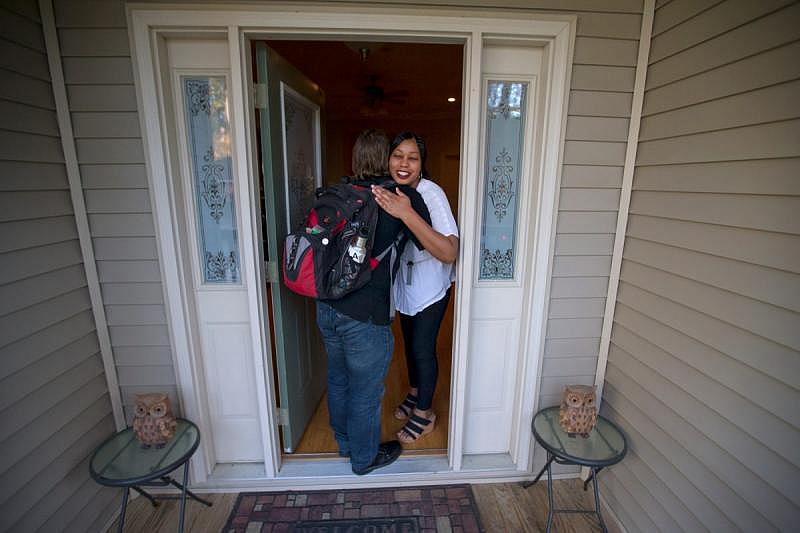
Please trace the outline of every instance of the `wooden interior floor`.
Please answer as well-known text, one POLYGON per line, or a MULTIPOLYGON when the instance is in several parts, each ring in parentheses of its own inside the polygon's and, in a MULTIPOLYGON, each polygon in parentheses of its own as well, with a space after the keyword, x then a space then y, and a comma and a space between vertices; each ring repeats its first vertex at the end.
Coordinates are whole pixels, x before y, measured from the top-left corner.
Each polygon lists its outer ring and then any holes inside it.
MULTIPOLYGON (((545 530, 548 508, 546 484, 542 481, 527 489, 523 489, 519 483, 482 484, 472 486, 484 530, 488 533, 503 532, 537 532, 545 530)), ((127 513, 124 532, 134 532, 171 533, 177 530, 179 515, 179 502, 174 500, 164 501, 157 508, 153 508, 146 499, 141 497, 130 503, 127 513)), ((213 506, 209 508, 196 502, 187 503, 185 531, 194 533, 209 532, 220 532, 224 526, 236 500, 236 494, 208 494, 202 496, 213 502, 213 506)), ((572 508, 593 509, 593 497, 591 489, 585 493, 578 479, 553 481, 557 508, 572 508)), ((578 514, 557 514, 554 521, 554 530, 563 533, 592 532, 601 531, 594 515, 578 514)), ((116 531, 117 523, 113 523, 108 532, 116 531)))
MULTIPOLYGON (((451 362, 453 327, 454 300, 452 296, 437 340, 437 352, 439 367, 438 381, 433 403, 433 410, 437 417, 434 430, 416 442, 404 445, 405 450, 423 454, 446 454, 450 407, 451 362)), ((382 406, 382 441, 396 439, 396 433, 403 427, 404 422, 395 419, 393 415, 394 409, 405 397, 409 386, 403 339, 397 316, 392 326, 396 344, 385 384, 386 388, 382 406)), ((338 449, 328 422, 327 394, 321 401, 307 428, 295 453, 286 457, 297 457, 308 454, 336 453, 338 449)))

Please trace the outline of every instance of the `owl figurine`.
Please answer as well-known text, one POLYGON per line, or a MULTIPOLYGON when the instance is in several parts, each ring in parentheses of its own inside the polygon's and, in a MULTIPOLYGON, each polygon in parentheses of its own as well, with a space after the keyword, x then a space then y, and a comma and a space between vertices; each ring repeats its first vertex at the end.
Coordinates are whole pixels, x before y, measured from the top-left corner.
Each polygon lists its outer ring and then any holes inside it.
POLYGON ((142 444, 143 449, 154 445, 160 449, 174 436, 177 424, 176 419, 172 412, 169 397, 164 393, 152 393, 148 394, 139 394, 135 396, 135 413, 133 421, 133 430, 136 437, 142 444))
POLYGON ((578 385, 567 385, 563 391, 559 414, 559 423, 562 429, 572 438, 579 434, 584 438, 588 438, 589 434, 595 426, 597 419, 596 394, 594 386, 578 385))

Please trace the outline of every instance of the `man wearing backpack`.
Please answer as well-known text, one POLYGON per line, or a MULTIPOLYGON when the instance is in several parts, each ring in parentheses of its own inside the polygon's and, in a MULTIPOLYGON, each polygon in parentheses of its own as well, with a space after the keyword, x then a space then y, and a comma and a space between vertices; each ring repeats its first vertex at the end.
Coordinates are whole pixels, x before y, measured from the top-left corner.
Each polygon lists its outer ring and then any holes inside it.
MULTIPOLYGON (((336 300, 317 300, 317 320, 328 356, 328 403, 331 425, 342 457, 350 457, 352 471, 359 476, 394 462, 403 450, 397 440, 380 443, 381 427, 381 402, 384 391, 384 382, 393 353, 394 341, 390 325, 393 308, 391 297, 393 259, 398 257, 408 238, 398 239, 398 235, 402 233, 422 246, 400 220, 380 210, 376 227, 372 256, 377 257, 392 246, 399 246, 395 253, 386 253, 372 272, 370 280, 366 285, 336 300)), ((354 175, 350 183, 368 188, 372 185, 380 185, 391 179, 387 173, 389 139, 383 131, 367 130, 360 134, 353 148, 352 166, 354 175)), ((412 206, 421 216, 429 221, 430 217, 422 197, 413 188, 402 186, 402 190, 411 200, 412 206)))

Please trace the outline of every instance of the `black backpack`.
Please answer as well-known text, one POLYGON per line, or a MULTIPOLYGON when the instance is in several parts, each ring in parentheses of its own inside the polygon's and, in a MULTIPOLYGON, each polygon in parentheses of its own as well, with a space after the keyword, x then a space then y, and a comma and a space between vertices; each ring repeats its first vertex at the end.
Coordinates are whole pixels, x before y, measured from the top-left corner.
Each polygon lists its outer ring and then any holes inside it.
MULTIPOLYGON (((305 227, 288 235, 285 240, 282 264, 282 274, 285 285, 294 292, 317 299, 338 299, 351 292, 364 286, 371 278, 371 273, 385 256, 396 249, 397 240, 377 257, 372 256, 375 233, 380 208, 373 198, 370 187, 344 183, 317 190, 317 198, 309 213, 305 227)), ((393 181, 383 184, 387 188, 396 186, 393 181)))

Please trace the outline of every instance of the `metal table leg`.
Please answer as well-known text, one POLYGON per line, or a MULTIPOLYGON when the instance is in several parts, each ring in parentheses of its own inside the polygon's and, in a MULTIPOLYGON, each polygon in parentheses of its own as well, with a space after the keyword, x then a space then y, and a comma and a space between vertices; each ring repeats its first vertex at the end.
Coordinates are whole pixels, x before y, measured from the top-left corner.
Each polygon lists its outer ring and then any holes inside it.
POLYGON ((179 530, 181 533, 184 531, 185 511, 187 495, 193 499, 209 507, 213 505, 212 503, 201 498, 188 489, 188 484, 189 460, 184 465, 183 480, 182 484, 167 476, 163 476, 161 479, 166 483, 181 489, 180 517, 179 530))
POLYGON ((595 504, 595 511, 598 517, 602 531, 605 533, 607 533, 607 529, 602 516, 600 508, 599 495, 597 480, 597 474, 600 469, 592 468, 592 475, 591 477, 593 485, 595 504))
POLYGON ((526 488, 537 482, 546 470, 548 475, 547 481, 548 491, 548 501, 549 505, 546 529, 547 533, 551 531, 555 513, 565 513, 596 514, 598 518, 601 529, 604 533, 608 531, 600 510, 599 493, 597 481, 597 476, 599 472, 604 467, 592 467, 590 476, 584 483, 584 489, 588 488, 588 483, 592 481, 594 493, 595 505, 595 510, 571 509, 556 509, 555 506, 552 479, 552 470, 551 466, 554 461, 560 464, 575 464, 568 461, 562 461, 548 451, 548 459, 545 465, 533 481, 524 483, 522 487, 526 488))
POLYGON ((123 532, 126 510, 128 502, 129 494, 129 488, 125 487, 124 489, 122 505, 120 515, 118 521, 119 522, 118 529, 118 533, 122 533, 123 532))
POLYGON ((583 485, 583 489, 584 491, 588 490, 588 485, 592 480, 603 468, 604 467, 598 467, 596 468, 592 468, 591 471, 590 476, 584 481, 583 485))
POLYGON ((546 533, 550 532, 555 514, 553 489, 552 482, 552 475, 551 466, 554 456, 548 452, 548 461, 546 465, 547 473, 548 498, 549 502, 548 516, 546 528, 546 533))
POLYGON ((184 470, 183 475, 183 483, 181 495, 180 513, 179 530, 180 533, 183 533, 184 529, 185 515, 186 498, 187 494, 188 476, 188 460, 183 466, 184 470))
POLYGON ((534 480, 523 483, 522 487, 527 488, 539 481, 542 475, 548 468, 550 463, 556 458, 548 452, 548 461, 543 467, 534 480))
MULTIPOLYGON (((186 494, 191 498, 209 507, 213 505, 212 503, 208 501, 201 498, 186 487, 186 494)), ((183 491, 186 486, 185 482, 183 485, 179 483, 172 478, 168 476, 162 476, 163 483, 170 484, 183 491)))
POLYGON ((137 486, 131 486, 131 488, 135 490, 141 495, 148 499, 151 503, 153 507, 158 507, 159 503, 155 498, 148 493, 137 486))
POLYGON ((549 533, 551 529, 555 511, 554 506, 554 502, 551 465, 554 460, 556 460, 556 456, 547 451, 547 461, 534 480, 522 484, 523 488, 527 488, 539 481, 539 480, 546 470, 548 474, 547 481, 547 485, 549 505, 546 532, 549 533))

